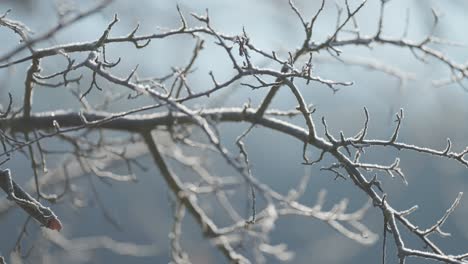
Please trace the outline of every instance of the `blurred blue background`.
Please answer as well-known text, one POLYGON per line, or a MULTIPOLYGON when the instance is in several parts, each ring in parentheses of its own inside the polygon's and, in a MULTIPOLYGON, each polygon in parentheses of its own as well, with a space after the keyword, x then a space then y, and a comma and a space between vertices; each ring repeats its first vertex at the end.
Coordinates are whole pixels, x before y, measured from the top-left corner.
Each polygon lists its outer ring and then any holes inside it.
MULTIPOLYGON (((392 134, 394 115, 401 107, 406 111, 400 137, 401 141, 443 150, 447 137, 452 140, 454 150, 461 151, 467 144, 468 122, 468 93, 456 84, 435 88, 433 81, 449 77, 451 69, 432 58, 426 63, 416 60, 408 49, 374 44, 371 48, 350 46, 341 48, 343 60, 374 62, 396 69, 411 78, 402 84, 397 77, 360 66, 342 64, 323 52, 315 57, 314 72, 323 78, 341 81, 353 81, 354 85, 341 88, 336 94, 323 85, 314 84, 301 87, 306 100, 318 109, 313 115, 321 133, 320 118, 325 115, 330 131, 336 135, 341 131, 352 136, 361 129, 364 119, 363 106, 368 107, 370 115, 369 137, 385 139, 392 134)), ((148 165, 149 171, 138 171, 138 183, 113 183, 111 187, 95 180, 102 202, 123 228, 118 230, 109 224, 91 198, 91 189, 80 189, 88 207, 76 209, 66 202, 52 205, 64 224, 63 234, 69 238, 104 235, 119 241, 157 245, 157 256, 135 258, 116 255, 103 248, 86 257, 81 254, 71 255, 53 247, 50 256, 33 259, 28 263, 165 263, 170 261, 168 234, 171 230, 172 212, 169 200, 169 190, 148 157, 140 157, 141 162, 148 165)), ((468 169, 453 161, 407 152, 397 152, 392 149, 377 149, 366 153, 364 161, 391 164, 398 155, 409 183, 408 187, 398 178, 381 177, 390 202, 398 209, 405 210, 416 204, 420 207, 410 218, 421 227, 428 227, 440 218, 460 191, 466 191, 468 169)), ((231 35, 241 34, 243 26, 255 45, 267 51, 275 51, 283 56, 301 45, 304 35, 300 22, 285 0, 196 1, 177 1, 191 26, 197 24, 188 13, 203 14, 208 7, 213 27, 218 31, 231 35)), ((379 263, 381 256, 382 215, 371 207, 364 222, 381 237, 375 245, 363 246, 338 234, 325 223, 305 217, 284 217, 277 224, 270 240, 275 243, 285 242, 296 255, 290 263, 379 263)), ((101 12, 71 26, 38 45, 42 47, 63 43, 97 40, 116 12, 120 19, 111 32, 112 36, 126 35, 140 22, 140 34, 156 32, 159 28, 175 28, 180 25, 175 2, 169 1, 116 1, 101 12)), ((437 37, 460 43, 468 43, 464 25, 468 24, 466 1, 448 1, 394 0, 389 3, 385 11, 383 35, 398 38, 403 35, 408 11, 410 16, 407 38, 417 41, 423 39, 433 26, 432 7, 440 14, 440 22, 435 32, 437 37)), ((255 176, 284 192, 297 184, 304 172, 301 143, 278 133, 257 127, 246 140, 255 176)), ((192 37, 185 36, 153 41, 146 49, 136 49, 130 44, 109 45, 107 49, 109 58, 122 58, 122 63, 112 72, 123 77, 138 64, 140 77, 162 76, 170 71, 170 66, 185 66, 195 43, 192 37)), ((350 198, 350 209, 356 209, 366 202, 366 197, 348 180, 334 179, 334 175, 319 170, 325 163, 309 168, 312 176, 306 193, 301 201, 313 204, 320 189, 327 189, 327 207, 345 198, 350 198)), ((9 18, 21 21, 38 35, 56 24, 56 1, 4 0, 0 2, 0 13, 12 8, 9 18)), ((197 72, 188 78, 195 90, 200 91, 212 86, 208 73, 211 69, 219 81, 230 77, 232 69, 224 50, 207 37, 206 45, 196 66, 197 72)), ((200 228, 189 215, 184 222, 183 245, 194 263, 222 263, 227 260, 202 237, 200 228)), ((442 229, 453 234, 450 238, 436 239, 445 251, 455 254, 468 251, 468 198, 464 195, 460 205, 442 229)), ((216 94, 215 99, 201 99, 194 103, 216 106, 241 106, 250 99, 256 107, 267 91, 263 89, 253 91, 238 84, 216 94)), ((78 109, 80 105, 65 88, 53 89, 38 87, 34 93, 34 112, 59 109, 78 109)), ((6 92, 12 92, 15 102, 22 102, 25 73, 30 64, 24 63, 0 71, 0 103, 6 103, 6 92)), ((6 255, 12 248, 26 216, 18 208, 0 216, 0 254, 6 255)), ((362 35, 373 35, 377 29, 380 1, 370 0, 357 16, 362 35)), ((337 13, 334 1, 326 1, 326 8, 316 23, 314 39, 318 42, 330 35, 335 27, 337 13)), ((15 153, 7 165, 14 173, 21 184, 30 179, 29 161, 20 153, 15 153)), ((222 124, 221 129, 223 143, 235 153, 235 138, 248 126, 237 124, 222 124)), ((468 57, 466 46, 451 45, 433 45, 457 62, 464 63, 468 57)), ((288 89, 282 89, 274 101, 274 108, 290 109, 298 105, 288 89)), ((13 49, 19 39, 5 28, 0 28, 1 55, 13 49)), ((320 1, 295 0, 295 4, 306 18, 316 13, 320 1)), ((67 65, 65 59, 57 56, 42 61, 42 69, 50 73, 67 65)), ((388 263, 397 262, 393 241, 389 240, 387 249, 388 263)), ((41 241, 39 228, 33 224, 27 241, 41 241)), ((136 103, 124 100, 113 106, 112 110, 126 110, 136 103)), ((95 1, 68 1, 82 10, 92 6, 95 1)), ((99 102, 104 96, 94 89, 89 98, 91 102, 99 102)), ((255 63, 267 67, 279 67, 257 57, 255 63)), ((88 87, 91 75, 84 70, 83 91, 88 87)), ((411 247, 421 247, 417 240, 408 239, 411 247)), ((76 181, 76 186, 87 186, 87 179, 76 181)), ((290 121, 304 126, 301 118, 290 121)), ((308 150, 311 158, 318 154, 315 150, 308 150)), ((74 58, 85 58, 87 54, 75 54, 74 58)), ((412 259, 407 263, 429 263, 412 259)), ((350 1, 354 7, 359 1, 350 1)), ((111 92, 119 88, 108 87, 111 92)), ((336 1, 343 7, 344 1, 336 1)))

